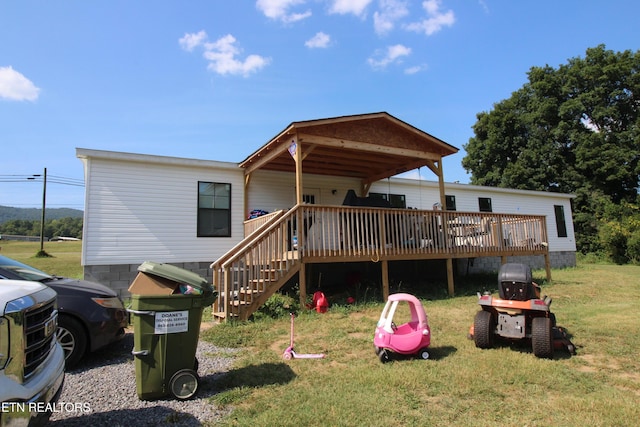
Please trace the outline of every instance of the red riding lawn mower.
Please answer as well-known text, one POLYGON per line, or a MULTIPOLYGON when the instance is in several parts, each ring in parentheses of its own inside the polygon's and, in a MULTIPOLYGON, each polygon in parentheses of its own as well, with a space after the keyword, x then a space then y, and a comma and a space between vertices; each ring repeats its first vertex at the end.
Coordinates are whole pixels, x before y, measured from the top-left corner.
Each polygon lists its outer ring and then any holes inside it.
POLYGON ((525 264, 508 263, 501 266, 498 279, 499 298, 494 298, 490 293, 478 294, 481 310, 476 315, 469 334, 478 348, 485 349, 493 347, 497 337, 510 341, 523 340, 530 340, 534 356, 541 358, 553 358, 554 349, 564 349, 575 355, 575 347, 568 338, 565 330, 557 326, 555 316, 550 310, 552 299, 547 296, 541 297, 541 291, 540 286, 533 282, 530 268, 525 264))

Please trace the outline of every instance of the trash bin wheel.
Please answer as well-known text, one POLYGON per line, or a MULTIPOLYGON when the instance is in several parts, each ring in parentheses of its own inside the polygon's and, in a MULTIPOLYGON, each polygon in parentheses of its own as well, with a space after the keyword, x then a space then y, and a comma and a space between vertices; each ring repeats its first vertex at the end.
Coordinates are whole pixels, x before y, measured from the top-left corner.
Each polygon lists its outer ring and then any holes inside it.
POLYGON ((174 397, 180 400, 185 400, 194 396, 198 388, 199 380, 196 372, 190 369, 184 369, 175 373, 170 380, 169 385, 169 389, 174 397))

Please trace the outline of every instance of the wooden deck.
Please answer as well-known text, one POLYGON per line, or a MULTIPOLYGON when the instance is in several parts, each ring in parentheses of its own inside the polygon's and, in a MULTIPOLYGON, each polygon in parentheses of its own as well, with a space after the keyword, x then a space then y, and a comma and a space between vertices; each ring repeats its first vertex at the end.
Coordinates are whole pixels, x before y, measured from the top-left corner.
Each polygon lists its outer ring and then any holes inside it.
POLYGON ((245 319, 308 263, 317 263, 438 259, 543 255, 548 257, 547 230, 544 216, 468 212, 310 205, 299 205, 286 212, 280 211, 245 222, 245 239, 212 265, 214 285, 219 292, 219 297, 214 306, 214 316, 220 320, 232 318, 245 319))

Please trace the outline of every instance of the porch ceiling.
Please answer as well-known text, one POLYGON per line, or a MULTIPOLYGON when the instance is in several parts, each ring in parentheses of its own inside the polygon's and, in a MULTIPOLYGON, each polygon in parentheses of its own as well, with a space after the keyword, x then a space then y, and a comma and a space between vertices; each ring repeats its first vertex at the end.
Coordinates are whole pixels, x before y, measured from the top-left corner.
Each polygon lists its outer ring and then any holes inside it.
POLYGON ((247 175, 258 169, 291 172, 296 173, 296 165, 293 157, 289 151, 292 141, 296 143, 297 149, 302 150, 302 173, 360 178, 364 183, 369 183, 405 172, 426 165, 437 174, 442 157, 456 153, 458 149, 384 112, 375 113, 298 122, 294 122, 240 164, 247 175))

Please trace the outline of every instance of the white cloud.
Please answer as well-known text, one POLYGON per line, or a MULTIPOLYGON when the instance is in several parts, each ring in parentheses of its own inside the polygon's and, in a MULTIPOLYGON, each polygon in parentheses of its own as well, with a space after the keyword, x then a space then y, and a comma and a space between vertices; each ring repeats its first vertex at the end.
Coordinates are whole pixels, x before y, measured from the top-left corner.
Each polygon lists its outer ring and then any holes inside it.
POLYGON ((407 30, 423 33, 428 36, 440 31, 445 26, 452 26, 455 21, 455 17, 453 11, 449 10, 445 12, 441 12, 440 8, 441 4, 441 0, 427 0, 421 3, 427 14, 427 18, 422 20, 423 21, 416 22, 406 25, 407 30))
POLYGON ((237 40, 230 34, 229 34, 213 42, 209 42, 206 32, 202 31, 196 33, 187 34, 178 41, 184 50, 191 51, 196 47, 203 47, 204 51, 203 56, 209 63, 207 69, 222 75, 230 74, 247 76, 265 67, 270 62, 269 58, 253 54, 248 56, 243 60, 239 58, 242 50, 238 47, 237 40))
POLYGON ((268 64, 269 59, 256 55, 250 55, 246 57, 244 61, 237 59, 237 56, 241 53, 236 40, 233 36, 229 34, 212 43, 205 43, 205 51, 203 55, 209 62, 208 69, 222 75, 227 74, 241 74, 245 76, 262 68, 268 64))
POLYGON ((312 15, 311 11, 301 12, 303 13, 293 13, 289 12, 289 9, 300 4, 304 4, 307 0, 257 0, 256 4, 256 8, 262 12, 267 17, 274 20, 278 20, 286 23, 290 23, 306 19, 312 15))
POLYGON ((375 32, 379 35, 383 35, 389 33, 395 27, 395 22, 408 15, 409 12, 405 1, 397 0, 380 0, 379 3, 380 10, 374 13, 374 26, 375 32))
POLYGON ((310 39, 305 42, 305 46, 309 48, 324 48, 328 47, 331 41, 331 37, 323 32, 318 32, 310 39))
POLYGON ((205 40, 206 42, 207 36, 205 31, 201 31, 197 33, 186 33, 179 41, 180 46, 185 50, 191 52, 196 47, 202 45, 205 40))
POLYGON ((34 101, 38 98, 40 90, 28 79, 22 74, 16 71, 10 66, 6 67, 0 67, 0 98, 18 101, 34 101))
POLYGON ((408 75, 412 75, 427 69, 427 66, 425 65, 417 65, 415 66, 409 67, 404 70, 404 73, 408 75))
POLYGON ((353 14, 357 16, 363 16, 365 10, 372 0, 331 0, 331 5, 328 12, 332 13, 344 15, 345 14, 353 14))
POLYGON ((373 68, 384 68, 390 64, 397 62, 401 62, 403 57, 409 56, 411 53, 411 49, 407 47, 400 44, 396 44, 398 45, 388 46, 386 50, 382 51, 377 51, 374 55, 374 57, 370 57, 367 61, 373 68))

